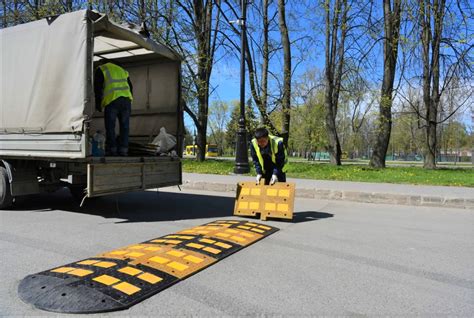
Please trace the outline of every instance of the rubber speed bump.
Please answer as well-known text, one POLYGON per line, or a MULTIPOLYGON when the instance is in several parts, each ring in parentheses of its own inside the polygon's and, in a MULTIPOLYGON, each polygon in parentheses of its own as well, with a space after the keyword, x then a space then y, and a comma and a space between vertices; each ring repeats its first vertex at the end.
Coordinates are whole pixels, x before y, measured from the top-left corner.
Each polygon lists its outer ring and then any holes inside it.
POLYGON ((247 221, 219 220, 171 234, 103 253, 93 257, 57 267, 25 277, 20 283, 18 289, 19 296, 23 301, 43 310, 65 313, 94 313, 125 309, 196 273, 239 250, 277 231, 277 228, 247 221))
POLYGON ((265 220, 269 217, 287 219, 292 219, 293 217, 295 190, 295 183, 282 183, 278 182, 273 185, 264 185, 262 181, 259 185, 253 182, 242 182, 238 183, 234 211, 234 215, 243 216, 255 216, 259 214, 261 220, 265 220))

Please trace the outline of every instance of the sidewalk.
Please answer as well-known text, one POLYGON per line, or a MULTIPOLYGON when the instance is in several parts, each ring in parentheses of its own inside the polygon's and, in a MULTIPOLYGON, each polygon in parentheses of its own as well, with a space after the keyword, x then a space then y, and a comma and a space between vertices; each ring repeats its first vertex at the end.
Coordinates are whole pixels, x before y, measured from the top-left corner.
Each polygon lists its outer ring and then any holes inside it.
MULTIPOLYGON (((398 184, 353 182, 319 180, 297 179, 290 178, 286 181, 296 183, 296 197, 321 199, 328 200, 342 200, 369 203, 378 203, 421 206, 448 207, 474 210, 474 188, 462 187, 432 186, 425 186, 398 184)), ((222 175, 187 173, 183 173, 183 188, 198 190, 204 190, 224 192, 235 192, 237 183, 244 181, 255 181, 254 177, 231 175, 222 175)))

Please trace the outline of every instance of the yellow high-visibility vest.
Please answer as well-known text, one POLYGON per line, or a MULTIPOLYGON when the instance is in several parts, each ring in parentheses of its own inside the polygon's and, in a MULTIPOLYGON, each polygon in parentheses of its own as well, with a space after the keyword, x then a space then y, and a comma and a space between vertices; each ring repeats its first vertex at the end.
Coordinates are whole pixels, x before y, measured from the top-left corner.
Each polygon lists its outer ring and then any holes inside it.
POLYGON ((113 101, 120 97, 126 97, 131 99, 129 100, 133 100, 132 94, 127 80, 129 76, 128 72, 119 66, 112 63, 107 63, 99 66, 104 76, 104 82, 103 95, 101 104, 102 110, 113 101))
MULTIPOLYGON (((279 142, 283 142, 283 138, 274 136, 273 135, 269 135, 269 140, 271 151, 271 159, 274 164, 276 164, 276 155, 278 152, 278 144, 279 142)), ((263 172, 265 173, 264 167, 264 163, 262 155, 259 147, 256 138, 252 138, 252 144, 254 148, 263 172)), ((285 147, 284 148, 284 156, 285 154, 284 164, 281 171, 285 173, 288 169, 288 160, 287 151, 285 147)))

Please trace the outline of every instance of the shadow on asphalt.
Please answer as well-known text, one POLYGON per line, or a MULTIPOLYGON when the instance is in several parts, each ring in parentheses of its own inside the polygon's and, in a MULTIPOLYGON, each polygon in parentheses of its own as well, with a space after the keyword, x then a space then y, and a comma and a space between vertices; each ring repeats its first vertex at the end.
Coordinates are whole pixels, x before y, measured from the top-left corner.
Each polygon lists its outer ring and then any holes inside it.
POLYGON ((299 223, 318 220, 328 218, 330 218, 334 216, 334 214, 321 212, 311 211, 307 211, 303 212, 298 212, 294 213, 292 223, 299 223))
POLYGON ((116 223, 137 222, 170 221, 188 219, 223 217, 233 216, 234 198, 226 197, 179 193, 147 191, 113 195, 90 199, 86 199, 82 207, 74 200, 67 189, 63 189, 54 193, 26 196, 19 199, 14 205, 12 210, 23 211, 29 211, 33 213, 49 212, 55 210, 101 216, 105 218, 116 218, 125 219, 116 223))
MULTIPOLYGON (((234 205, 234 198, 208 195, 167 192, 144 191, 113 195, 90 199, 86 199, 82 207, 71 196, 68 189, 63 189, 54 193, 25 196, 16 201, 12 209, 18 211, 27 211, 31 213, 39 213, 59 210, 67 212, 95 215, 107 218, 123 218, 116 223, 167 221, 207 218, 228 217, 233 215, 234 205)), ((293 220, 268 219, 292 223, 299 223, 318 220, 333 217, 333 214, 313 211, 306 211, 302 212, 295 212, 293 220)), ((260 218, 248 218, 257 220, 260 218)))

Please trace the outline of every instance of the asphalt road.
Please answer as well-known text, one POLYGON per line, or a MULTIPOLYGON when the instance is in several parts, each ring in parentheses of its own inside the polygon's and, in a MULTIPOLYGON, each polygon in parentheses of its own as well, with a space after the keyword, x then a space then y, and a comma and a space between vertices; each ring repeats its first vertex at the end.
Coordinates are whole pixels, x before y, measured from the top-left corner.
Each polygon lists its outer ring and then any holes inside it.
MULTIPOLYGON (((270 225, 279 227, 280 231, 238 252, 208 268, 126 310, 102 315, 127 316, 241 316, 245 315, 312 316, 406 316, 425 315, 474 316, 474 214, 472 210, 448 209, 355 203, 351 202, 296 199, 294 223, 267 221, 270 225)), ((173 187, 159 192, 143 192, 102 198, 88 202, 82 209, 76 208, 66 190, 52 194, 28 197, 19 202, 14 210, 0 211, 0 251, 1 255, 0 316, 20 315, 51 316, 51 313, 38 310, 22 302, 17 295, 17 287, 20 280, 27 275, 92 256, 99 253, 167 234, 215 220, 232 218, 233 200, 232 194, 190 191, 180 192, 173 187)))

